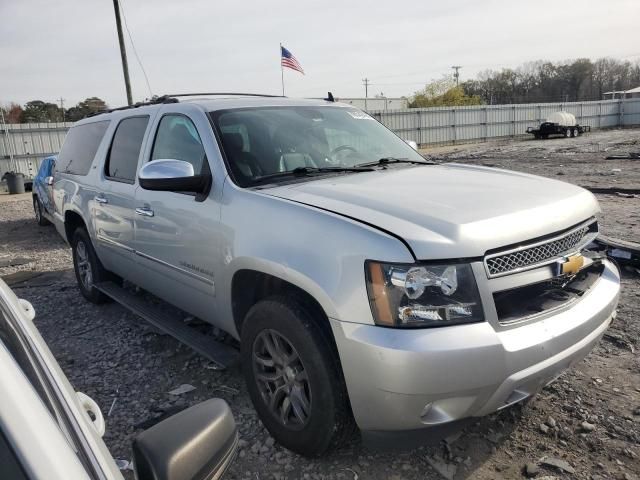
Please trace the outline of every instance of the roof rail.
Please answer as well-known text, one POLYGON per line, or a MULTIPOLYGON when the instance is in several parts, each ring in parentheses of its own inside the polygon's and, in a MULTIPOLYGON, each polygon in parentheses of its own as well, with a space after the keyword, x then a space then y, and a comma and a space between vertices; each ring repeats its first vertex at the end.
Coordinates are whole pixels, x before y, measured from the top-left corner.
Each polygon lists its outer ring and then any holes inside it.
POLYGON ((202 93, 194 93, 174 94, 164 95, 167 97, 179 97, 202 96, 241 96, 260 97, 283 98, 285 97, 281 95, 262 94, 252 93, 224 92, 204 92, 202 93))
POLYGON ((178 99, 171 97, 173 96, 163 95, 144 102, 138 102, 132 105, 103 110, 91 113, 86 117, 91 117, 106 113, 110 113, 115 111, 119 111, 137 108, 144 106, 160 104, 173 103, 179 103, 178 99))

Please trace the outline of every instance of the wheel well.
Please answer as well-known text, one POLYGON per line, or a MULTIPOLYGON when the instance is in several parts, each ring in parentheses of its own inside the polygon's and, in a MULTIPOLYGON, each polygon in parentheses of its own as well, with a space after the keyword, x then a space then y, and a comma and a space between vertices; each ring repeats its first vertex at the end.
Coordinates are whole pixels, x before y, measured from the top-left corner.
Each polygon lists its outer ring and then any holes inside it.
POLYGON ((84 221, 80 215, 72 211, 67 211, 65 214, 65 219, 64 224, 66 237, 69 244, 71 244, 73 234, 77 228, 81 227, 86 228, 84 221))
POLYGON ((333 338, 327 316, 320 304, 306 291, 282 279, 265 273, 252 270, 241 270, 235 273, 232 282, 232 305, 234 321, 239 335, 241 331, 243 322, 249 309, 259 301, 268 297, 276 295, 292 296, 302 303, 311 312, 321 328, 333 338))

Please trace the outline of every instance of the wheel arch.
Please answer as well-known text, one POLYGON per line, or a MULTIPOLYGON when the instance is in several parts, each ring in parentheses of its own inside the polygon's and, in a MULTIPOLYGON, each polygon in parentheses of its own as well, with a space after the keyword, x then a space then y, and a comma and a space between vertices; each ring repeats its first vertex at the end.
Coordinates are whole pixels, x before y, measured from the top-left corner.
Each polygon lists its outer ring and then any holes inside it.
POLYGON ((245 267, 236 270, 233 274, 230 282, 229 295, 234 327, 239 338, 245 317, 250 308, 262 299, 278 295, 293 296, 312 312, 314 317, 321 323, 321 328, 331 331, 328 319, 336 316, 336 312, 328 296, 322 291, 320 287, 307 278, 294 272, 290 272, 286 275, 276 273, 265 268, 245 267))
POLYGON ((75 211, 71 210, 66 210, 64 217, 64 229, 67 242, 71 244, 75 230, 80 227, 84 228, 88 231, 86 223, 80 214, 75 211))

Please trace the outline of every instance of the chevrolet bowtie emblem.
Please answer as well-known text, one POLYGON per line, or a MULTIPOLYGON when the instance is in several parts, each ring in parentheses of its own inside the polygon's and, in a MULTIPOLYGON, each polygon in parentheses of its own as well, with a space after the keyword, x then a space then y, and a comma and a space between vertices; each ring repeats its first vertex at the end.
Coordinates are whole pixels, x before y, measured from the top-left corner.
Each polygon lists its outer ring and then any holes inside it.
POLYGON ((584 264, 584 258, 580 253, 565 257, 558 260, 557 264, 558 266, 557 271, 558 275, 567 275, 569 276, 574 275, 580 271, 584 264))

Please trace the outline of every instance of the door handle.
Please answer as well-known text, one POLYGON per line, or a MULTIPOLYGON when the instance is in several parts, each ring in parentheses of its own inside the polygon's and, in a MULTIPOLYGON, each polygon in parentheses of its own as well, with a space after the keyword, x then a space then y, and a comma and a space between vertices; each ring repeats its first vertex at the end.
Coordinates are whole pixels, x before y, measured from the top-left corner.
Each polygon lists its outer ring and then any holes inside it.
POLYGON ((147 207, 142 207, 144 208, 136 208, 135 210, 135 214, 143 216, 151 217, 155 216, 153 210, 147 207))
POLYGON ((108 203, 108 199, 107 199, 101 195, 98 195, 94 197, 94 200, 98 203, 102 204, 106 204, 108 203))

